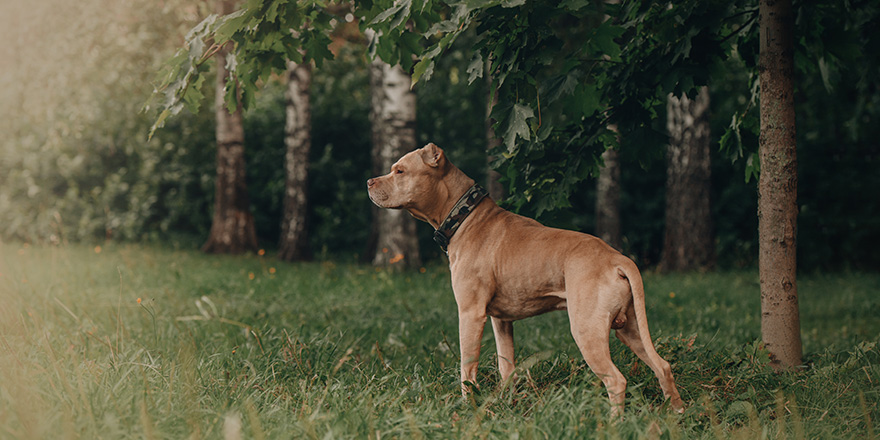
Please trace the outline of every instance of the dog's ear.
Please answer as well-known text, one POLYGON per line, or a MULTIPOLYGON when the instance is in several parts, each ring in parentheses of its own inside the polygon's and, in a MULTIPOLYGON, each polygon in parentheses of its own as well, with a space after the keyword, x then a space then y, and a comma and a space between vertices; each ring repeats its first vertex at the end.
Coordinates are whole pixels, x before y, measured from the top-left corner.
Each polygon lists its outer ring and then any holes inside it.
POLYGON ((431 167, 439 167, 444 164, 446 159, 443 150, 434 144, 430 143, 421 149, 420 153, 421 157, 425 164, 431 167))

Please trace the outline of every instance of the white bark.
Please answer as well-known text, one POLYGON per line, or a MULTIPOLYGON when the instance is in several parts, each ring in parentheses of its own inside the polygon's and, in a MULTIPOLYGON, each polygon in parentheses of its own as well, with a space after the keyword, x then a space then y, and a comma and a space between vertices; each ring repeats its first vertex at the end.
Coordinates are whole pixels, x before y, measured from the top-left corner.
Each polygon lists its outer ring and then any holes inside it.
POLYGON ((664 245, 660 265, 661 270, 668 271, 706 270, 714 265, 714 237, 711 214, 710 194, 711 186, 711 170, 709 109, 710 99, 707 87, 702 87, 695 98, 691 99, 686 95, 678 97, 669 94, 667 105, 667 127, 670 133, 670 143, 667 149, 667 168, 664 245))
MULTIPOLYGON (((388 173, 392 165, 402 156, 415 148, 416 99, 411 87, 411 77, 399 66, 391 66, 377 58, 371 64, 371 115, 373 154, 373 167, 374 175, 388 173)), ((372 263, 378 265, 418 266, 420 262, 415 220, 403 210, 374 209, 374 224, 373 229, 375 246, 372 263)))
POLYGON ((285 172, 286 176, 282 227, 279 250, 279 258, 289 261, 303 260, 308 259, 307 211, 308 207, 307 193, 308 185, 308 159, 311 146, 311 112, 309 91, 312 73, 310 64, 299 64, 288 62, 288 74, 285 134, 285 172))

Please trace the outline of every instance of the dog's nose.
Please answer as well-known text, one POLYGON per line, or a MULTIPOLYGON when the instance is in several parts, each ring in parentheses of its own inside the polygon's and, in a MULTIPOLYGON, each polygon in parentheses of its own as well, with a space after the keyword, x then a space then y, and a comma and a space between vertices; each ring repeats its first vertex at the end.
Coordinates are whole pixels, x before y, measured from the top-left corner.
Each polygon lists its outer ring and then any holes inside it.
POLYGON ((375 181, 376 180, 372 178, 367 180, 367 187, 370 188, 374 185, 375 181))

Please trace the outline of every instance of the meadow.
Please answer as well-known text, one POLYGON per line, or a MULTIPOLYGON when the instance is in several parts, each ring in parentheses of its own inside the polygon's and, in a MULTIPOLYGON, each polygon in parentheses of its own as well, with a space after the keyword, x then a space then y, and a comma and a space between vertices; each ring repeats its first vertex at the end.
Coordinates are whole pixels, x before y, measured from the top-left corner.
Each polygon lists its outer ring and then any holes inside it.
POLYGON ((880 413, 880 274, 851 272, 800 274, 799 285, 805 366, 790 372, 773 372, 760 341, 760 295, 756 270, 672 275, 644 273, 651 333, 660 354, 671 363, 687 410, 681 415, 670 412, 649 369, 612 337, 612 357, 628 380, 627 407, 621 421, 608 421, 609 405, 600 381, 589 371, 573 343, 565 313, 553 313, 517 322, 515 329, 519 373, 516 383, 499 384, 491 325, 486 328, 479 372, 480 392, 465 400, 458 390, 457 317, 446 266, 438 264, 407 273, 344 263, 285 264, 268 255, 208 256, 194 250, 142 245, 52 246, 0 243, 0 439, 97 438, 287 439, 494 438, 513 439, 614 438, 876 438, 880 413))

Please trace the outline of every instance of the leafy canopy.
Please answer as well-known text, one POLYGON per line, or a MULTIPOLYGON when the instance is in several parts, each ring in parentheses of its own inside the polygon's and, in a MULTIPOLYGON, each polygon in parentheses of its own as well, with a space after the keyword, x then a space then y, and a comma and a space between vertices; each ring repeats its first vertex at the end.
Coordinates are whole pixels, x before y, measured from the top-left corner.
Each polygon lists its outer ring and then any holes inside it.
MULTIPOLYGON (((669 94, 690 94, 713 78, 725 78, 725 61, 738 60, 748 67, 751 97, 731 116, 731 123, 721 140, 721 147, 732 158, 748 156, 747 177, 758 172, 753 146, 744 149, 742 131, 757 132, 754 104, 756 95, 757 13, 756 1, 687 0, 674 2, 625 1, 615 4, 594 0, 533 1, 517 0, 357 0, 352 3, 279 0, 247 0, 235 14, 208 17, 188 34, 185 46, 169 62, 160 76, 155 94, 162 108, 152 132, 185 106, 195 110, 204 98, 199 91, 205 63, 222 43, 233 41, 235 48, 226 65, 233 74, 227 85, 227 103, 233 106, 237 95, 249 107, 259 86, 270 74, 284 70, 286 60, 321 62, 334 56, 327 48, 332 33, 342 14, 354 14, 363 30, 370 29, 369 54, 412 71, 413 85, 431 78, 437 61, 466 31, 477 34, 469 50, 473 54, 467 70, 468 81, 490 80, 497 102, 492 111, 496 131, 503 140, 495 166, 501 170, 510 188, 512 208, 519 209, 528 202, 538 212, 567 207, 569 194, 577 184, 597 172, 603 150, 620 147, 625 157, 646 163, 662 154, 666 139, 665 129, 658 120, 669 94)), ((799 28, 809 32, 798 41, 799 67, 804 70, 819 68, 829 90, 844 58, 823 45, 830 14, 821 14, 799 4, 799 28)))
POLYGON ((184 47, 178 50, 159 74, 152 100, 158 102, 161 111, 150 131, 151 136, 163 126, 168 117, 178 114, 184 107, 196 113, 205 98, 201 90, 207 63, 225 43, 232 42, 235 50, 227 57, 226 66, 231 73, 226 88, 226 101, 228 108, 234 109, 239 96, 245 109, 253 105, 257 89, 271 74, 283 71, 288 60, 297 62, 314 61, 319 67, 323 60, 334 57, 328 48, 336 17, 328 7, 328 2, 317 0, 247 0, 237 12, 222 16, 212 13, 186 35, 184 47))
POLYGON ((377 30, 376 53, 386 61, 406 63, 411 56, 417 58, 412 70, 414 83, 430 79, 436 58, 448 50, 465 31, 475 30, 477 36, 468 73, 470 82, 489 76, 498 101, 492 112, 496 131, 503 140, 498 167, 505 169, 513 207, 518 210, 528 202, 540 216, 543 211, 569 207, 568 195, 580 182, 597 172, 602 151, 623 145, 625 154, 645 163, 662 154, 666 141, 665 128, 656 124, 668 94, 694 93, 697 87, 705 85, 751 31, 757 19, 757 9, 742 2, 714 1, 651 2, 627 1, 617 4, 583 0, 552 1, 494 0, 471 0, 463 1, 398 1, 374 2, 365 17, 367 25, 377 30), (425 49, 404 52, 414 44, 400 44, 417 38, 425 49))

